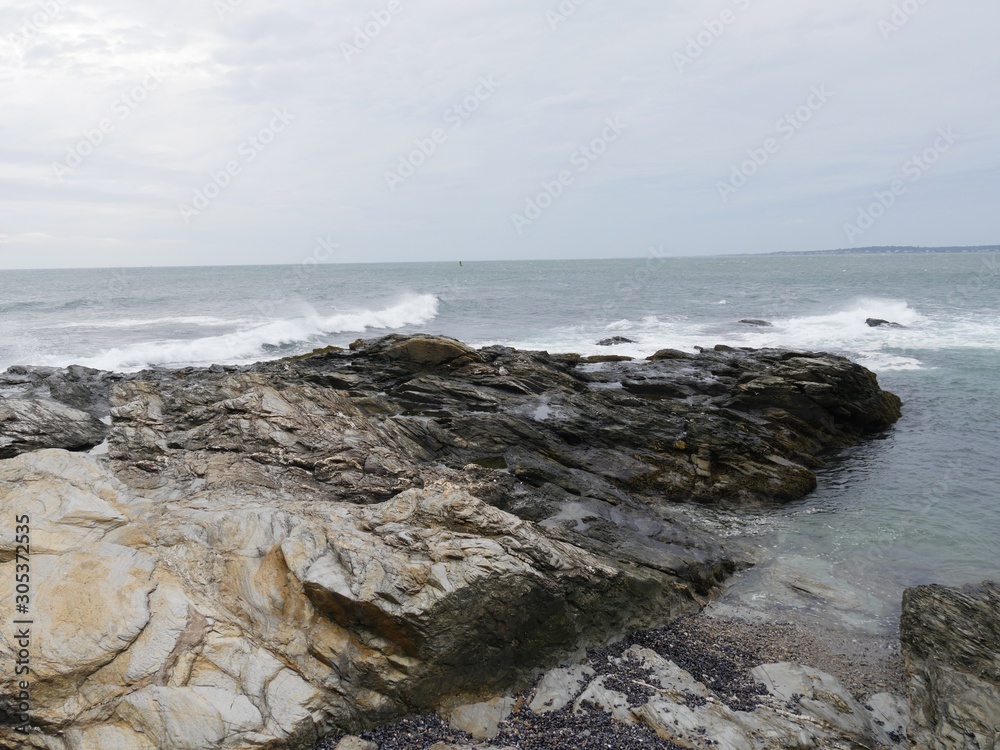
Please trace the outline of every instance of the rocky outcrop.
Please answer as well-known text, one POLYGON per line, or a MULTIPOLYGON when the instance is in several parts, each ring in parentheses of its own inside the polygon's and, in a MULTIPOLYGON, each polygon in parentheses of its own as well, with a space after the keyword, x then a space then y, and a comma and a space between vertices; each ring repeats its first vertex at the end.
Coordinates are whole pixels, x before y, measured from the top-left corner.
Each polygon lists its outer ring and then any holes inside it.
POLYGON ((869 318, 864 322, 870 327, 882 327, 900 329, 907 327, 901 324, 883 319, 869 318))
POLYGON ((715 351, 647 362, 578 363, 540 353, 492 347, 476 352, 445 338, 390 336, 305 360, 266 363, 234 373, 187 372, 127 379, 112 388, 114 423, 111 453, 124 471, 139 466, 146 484, 198 475, 192 463, 199 455, 217 466, 234 459, 248 459, 277 482, 289 464, 303 470, 313 491, 359 502, 381 501, 409 487, 418 487, 441 466, 458 471, 471 464, 486 468, 501 507, 535 522, 552 516, 569 501, 588 508, 584 515, 607 519, 607 508, 633 505, 627 498, 641 497, 644 506, 691 500, 729 505, 798 499, 815 487, 814 473, 825 455, 889 427, 899 416, 899 399, 880 390, 874 375, 845 359, 821 354, 777 351, 715 351))
POLYGON ((626 337, 618 336, 615 336, 603 339, 597 342, 597 346, 612 346, 624 344, 635 343, 635 341, 626 337))
POLYGON ((73 451, 91 449, 105 439, 108 427, 90 414, 50 400, 9 399, 0 398, 0 459, 13 457, 22 453, 52 447, 62 448, 73 451))
POLYGON ((910 700, 913 711, 913 726, 911 733, 916 747, 928 750, 993 750, 1000 746, 1000 585, 992 583, 963 587, 923 586, 907 590, 904 595, 901 623, 901 637, 910 685, 910 700))
MULTIPOLYGON (((114 747, 238 748, 253 746, 307 747, 332 726, 361 727, 417 708, 431 708, 447 694, 472 694, 513 684, 555 656, 633 625, 670 617, 690 609, 699 599, 678 574, 591 554, 443 482, 403 492, 385 503, 363 505, 299 498, 278 492, 211 492, 194 485, 172 487, 169 495, 137 496, 92 459, 60 451, 40 451, 0 463, 3 506, 31 516, 34 633, 32 716, 41 733, 26 745, 7 728, 0 728, 0 746, 57 748, 114 747)), ((0 540, 0 567, 11 568, 15 545, 10 528, 0 540)), ((10 659, 0 666, 3 694, 14 695, 14 663, 10 659)), ((0 603, 13 608, 13 573, 0 579, 0 603)), ((7 653, 17 649, 9 631, 0 640, 7 653)))
MULTIPOLYGON (((37 731, 25 738, 0 725, 0 747, 88 750, 95 748, 305 748, 329 731, 359 729, 412 711, 487 701, 573 651, 631 628, 659 624, 700 606, 742 562, 674 507, 674 501, 737 504, 793 499, 810 490, 823 456, 889 426, 899 414, 899 400, 879 389, 873 374, 839 357, 799 352, 710 351, 657 361, 595 363, 498 347, 476 351, 450 338, 391 336, 304 358, 237 367, 92 377, 77 396, 95 407, 106 397, 113 423, 105 458, 43 449, 0 462, 0 509, 30 516, 34 629, 32 719, 37 731)), ((0 606, 13 607, 14 526, 0 530, 0 606)), ((13 664, 0 664, 0 696, 16 696, 13 664)), ((12 632, 1 633, 2 650, 13 649, 12 632)))
POLYGON ((63 368, 17 365, 0 374, 0 396, 38 400, 54 401, 87 413, 98 418, 107 416, 109 409, 108 396, 111 383, 122 380, 125 376, 76 365, 63 368))
POLYGON ((0 374, 0 458, 10 458, 21 453, 47 448, 62 448, 73 451, 87 450, 100 444, 106 437, 109 428, 99 420, 108 417, 110 409, 108 398, 111 384, 124 376, 78 366, 71 366, 66 368, 14 366, 0 374))

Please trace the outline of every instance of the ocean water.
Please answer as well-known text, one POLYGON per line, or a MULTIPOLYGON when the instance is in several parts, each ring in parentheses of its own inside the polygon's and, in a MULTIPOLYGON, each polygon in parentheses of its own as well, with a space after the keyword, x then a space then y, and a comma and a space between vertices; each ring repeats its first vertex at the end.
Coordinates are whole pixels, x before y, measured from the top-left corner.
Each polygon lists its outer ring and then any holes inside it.
POLYGON ((761 565, 741 577, 736 597, 750 607, 790 607, 812 618, 876 631, 893 629, 902 588, 923 582, 961 584, 1000 576, 1000 254, 916 255, 675 257, 652 251, 648 257, 631 260, 329 265, 0 272, 0 370, 12 364, 81 365, 129 371, 149 366, 252 362, 387 333, 425 331, 453 336, 477 346, 495 343, 554 352, 617 353, 643 357, 663 347, 772 346, 828 351, 847 355, 878 373, 882 385, 904 399, 904 418, 890 434, 846 452, 821 472, 819 489, 806 499, 784 507, 717 517, 718 530, 754 548, 761 565), (618 335, 635 341, 612 349, 597 346, 597 340, 618 335), (906 328, 871 328, 864 323, 869 316, 891 320, 906 328), (769 320, 771 327, 753 327, 737 322, 745 317, 769 320))

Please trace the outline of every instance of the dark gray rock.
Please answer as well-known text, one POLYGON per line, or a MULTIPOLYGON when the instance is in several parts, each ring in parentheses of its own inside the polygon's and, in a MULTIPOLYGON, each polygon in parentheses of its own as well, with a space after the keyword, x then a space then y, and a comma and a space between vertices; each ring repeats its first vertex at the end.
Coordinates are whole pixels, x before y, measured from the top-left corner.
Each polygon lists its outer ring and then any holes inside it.
POLYGON ((707 351, 674 359, 589 365, 546 354, 492 346, 477 352, 448 338, 397 335, 355 344, 354 351, 328 351, 311 358, 262 363, 232 374, 193 370, 141 373, 113 386, 115 423, 110 455, 123 462, 168 461, 195 453, 251 459, 272 472, 289 465, 303 469, 322 491, 359 502, 378 502, 434 477, 439 468, 510 466, 518 482, 502 502, 537 520, 558 496, 622 503, 621 496, 634 497, 636 509, 690 500, 730 505, 798 499, 811 490, 824 456, 888 428, 900 415, 900 399, 881 390, 873 373, 843 358, 823 354, 766 350, 707 351), (617 451, 647 466, 643 473, 609 481, 590 468, 593 451, 617 451))
POLYGON ((647 360, 652 361, 678 359, 687 359, 695 355, 693 355, 679 350, 669 348, 660 350, 649 356, 647 360))
POLYGON ((50 400, 0 399, 0 458, 11 458, 23 453, 49 448, 61 448, 73 451, 87 450, 101 443, 105 438, 109 428, 91 415, 84 412, 50 400))
POLYGON ((108 396, 110 385, 129 376, 106 372, 77 365, 61 368, 17 365, 0 374, 0 396, 27 399, 43 399, 57 402, 85 412, 100 419, 109 416, 108 396))
POLYGON ((907 327, 901 324, 882 319, 871 318, 866 319, 866 324, 870 327, 884 327, 901 329, 907 327))
POLYGON ((1000 746, 1000 585, 992 582, 960 588, 952 588, 935 585, 912 588, 904 593, 900 633, 910 687, 912 722, 910 735, 917 747, 933 750, 994 750, 1000 746))
POLYGON ((612 336, 614 337, 607 338, 597 342, 597 345, 602 346, 611 346, 632 343, 636 343, 634 340, 620 336, 612 336))
POLYGON ((757 319, 741 319, 739 323, 752 326, 761 327, 772 327, 772 323, 765 320, 757 319))

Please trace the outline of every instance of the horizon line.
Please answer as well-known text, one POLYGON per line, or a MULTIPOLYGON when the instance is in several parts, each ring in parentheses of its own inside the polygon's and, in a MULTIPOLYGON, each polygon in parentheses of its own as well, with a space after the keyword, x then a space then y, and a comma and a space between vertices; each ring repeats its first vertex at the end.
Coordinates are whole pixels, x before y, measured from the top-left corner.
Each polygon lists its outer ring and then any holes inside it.
POLYGON ((884 245, 853 248, 835 248, 819 250, 801 250, 738 252, 703 254, 683 254, 667 253, 638 256, 620 256, 589 258, 531 258, 497 259, 492 258, 468 260, 461 259, 439 260, 347 261, 319 261, 315 264, 298 263, 231 263, 139 265, 42 267, 24 268, 0 267, 0 272, 11 271, 55 271, 135 269, 139 270, 172 268, 181 269, 247 268, 270 267, 292 267, 302 265, 337 266, 370 265, 510 263, 642 260, 650 257, 667 258, 681 258, 766 257, 785 255, 868 254, 880 250, 915 250, 919 251, 962 250, 969 252, 1000 252, 1000 244, 992 245, 925 246, 913 245, 884 245))

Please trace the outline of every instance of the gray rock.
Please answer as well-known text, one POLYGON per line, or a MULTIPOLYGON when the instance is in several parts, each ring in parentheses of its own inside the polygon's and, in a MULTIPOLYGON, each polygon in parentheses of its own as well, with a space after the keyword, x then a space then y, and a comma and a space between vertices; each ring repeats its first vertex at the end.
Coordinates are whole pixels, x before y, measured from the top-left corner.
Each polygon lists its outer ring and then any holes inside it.
POLYGON ((547 713, 561 710, 575 699, 595 676, 594 670, 588 666, 578 665, 570 667, 554 669, 545 674, 536 688, 529 708, 536 713, 547 713))
POLYGON ((759 319, 743 319, 738 322, 745 325, 760 327, 772 327, 772 323, 768 321, 759 319))
POLYGON ((911 738, 918 747, 934 750, 994 750, 1000 747, 1000 584, 985 583, 961 588, 951 588, 934 585, 908 589, 904 594, 900 631, 910 688, 912 717, 911 738))
POLYGON ((597 346, 611 346, 632 343, 636 343, 634 340, 620 336, 615 336, 598 341, 597 346))
POLYGON ((911 721, 909 705, 906 699, 889 693, 879 693, 869 697, 865 703, 873 718, 882 728, 890 738, 898 740, 897 744, 908 747, 906 740, 911 721))
POLYGON ((866 324, 870 327, 883 327, 901 329, 907 327, 901 324, 882 319, 872 318, 866 319, 866 324))
POLYGON ((574 702, 574 712, 581 713, 585 704, 604 711, 612 715, 615 719, 627 723, 635 723, 636 720, 632 713, 632 708, 626 695, 605 685, 605 677, 601 676, 592 681, 578 697, 574 702))
POLYGON ((514 707, 515 699, 509 695, 483 702, 462 705, 452 708, 445 713, 445 717, 452 727, 467 733, 476 739, 487 740, 495 738, 499 733, 499 724, 510 715, 514 707))
POLYGON ((349 736, 342 738, 334 750, 379 750, 378 745, 373 742, 367 741, 355 736, 349 736))
POLYGON ((752 671, 752 676, 766 687, 771 694, 781 700, 796 703, 802 712, 834 727, 864 746, 889 746, 893 743, 882 728, 874 720, 872 716, 833 676, 810 667, 784 663, 759 666, 752 671))
POLYGON ((15 365, 0 374, 0 396, 38 400, 51 400, 86 412, 99 419, 107 416, 109 412, 108 396, 110 384, 128 377, 77 365, 62 368, 15 365))
POLYGON ((23 453, 49 448, 61 448, 74 451, 87 450, 101 443, 108 432, 108 427, 90 414, 50 400, 9 399, 0 399, 0 459, 13 457, 23 453))

